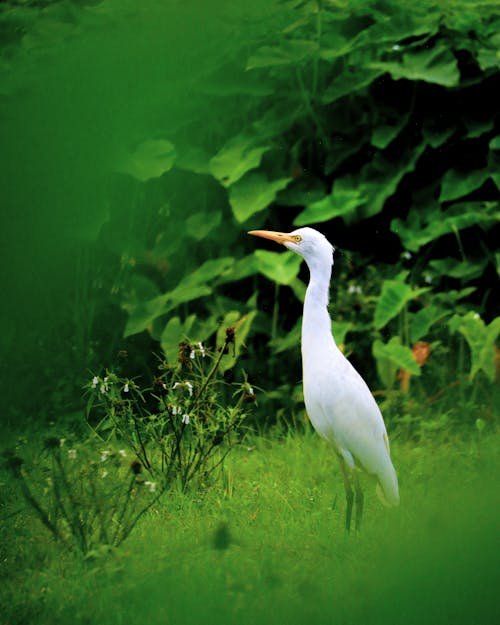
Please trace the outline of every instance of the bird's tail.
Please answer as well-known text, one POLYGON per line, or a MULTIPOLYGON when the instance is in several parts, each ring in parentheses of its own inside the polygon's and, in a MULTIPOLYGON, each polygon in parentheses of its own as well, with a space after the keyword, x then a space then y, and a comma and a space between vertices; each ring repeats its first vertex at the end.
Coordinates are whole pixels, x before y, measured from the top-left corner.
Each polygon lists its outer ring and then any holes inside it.
POLYGON ((383 473, 377 474, 378 482, 376 488, 377 494, 383 504, 389 507, 397 506, 400 502, 398 482, 396 473, 392 464, 389 459, 388 465, 383 473))

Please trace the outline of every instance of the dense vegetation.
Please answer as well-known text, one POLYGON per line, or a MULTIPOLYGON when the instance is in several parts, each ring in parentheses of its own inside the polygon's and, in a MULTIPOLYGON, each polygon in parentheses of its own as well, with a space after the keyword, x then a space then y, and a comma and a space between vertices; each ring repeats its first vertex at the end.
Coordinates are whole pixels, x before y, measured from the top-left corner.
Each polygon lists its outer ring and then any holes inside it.
POLYGON ((122 622, 127 611, 141 619, 147 607, 152 622, 198 622, 200 618, 267 622, 269 605, 277 604, 290 621, 397 622, 471 622, 480 605, 487 623, 494 620, 496 494, 500 315, 498 309, 500 185, 500 12, 496 2, 468 0, 411 3, 388 0, 298 0, 172 4, 161 0, 10 0, 0 5, 0 110, 3 140, 1 246, 4 259, 1 356, 3 367, 0 399, 5 429, 6 466, 2 473, 3 604, 7 623, 122 622), (299 257, 245 236, 254 227, 287 231, 308 224, 324 232, 336 248, 331 310, 336 341, 371 385, 388 423, 403 494, 401 510, 389 515, 370 498, 362 537, 347 539, 341 531, 341 487, 330 451, 310 433, 301 394, 300 315, 308 275, 299 257), (455 571, 442 595, 425 582, 431 561, 437 562, 436 579, 455 571), (405 577, 399 549, 416 557, 405 577), (188 614, 177 599, 193 583, 186 595, 195 606, 188 614), (481 589, 468 570, 480 570, 487 582, 481 589), (212 584, 203 588, 207 569, 213 572, 212 584), (426 605, 413 601, 418 593, 428 596, 426 605), (61 603, 62 579, 68 594, 61 603))

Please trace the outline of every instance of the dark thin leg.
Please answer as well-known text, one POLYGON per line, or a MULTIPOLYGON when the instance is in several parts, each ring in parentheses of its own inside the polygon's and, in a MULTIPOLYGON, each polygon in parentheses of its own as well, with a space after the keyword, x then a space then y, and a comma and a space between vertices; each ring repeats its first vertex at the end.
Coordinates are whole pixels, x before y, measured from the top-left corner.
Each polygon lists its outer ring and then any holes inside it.
POLYGON ((353 504, 354 498, 353 489, 352 489, 350 472, 342 456, 338 455, 340 465, 343 477, 344 484, 346 496, 346 519, 345 524, 347 532, 350 532, 351 521, 353 504))
POLYGON ((360 530, 361 521, 363 510, 364 497, 363 492, 360 484, 359 477, 355 472, 354 476, 355 496, 356 509, 355 520, 355 525, 356 531, 360 530))

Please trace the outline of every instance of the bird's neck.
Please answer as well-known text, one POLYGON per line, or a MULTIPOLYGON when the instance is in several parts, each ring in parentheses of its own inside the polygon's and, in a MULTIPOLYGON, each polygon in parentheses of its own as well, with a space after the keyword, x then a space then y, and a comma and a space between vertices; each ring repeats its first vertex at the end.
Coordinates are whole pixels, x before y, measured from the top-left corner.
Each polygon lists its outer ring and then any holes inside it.
POLYGON ((324 266, 320 267, 310 266, 310 281, 305 295, 302 328, 302 345, 321 349, 334 343, 331 330, 331 319, 328 310, 330 279, 331 277, 331 266, 326 267, 324 266))

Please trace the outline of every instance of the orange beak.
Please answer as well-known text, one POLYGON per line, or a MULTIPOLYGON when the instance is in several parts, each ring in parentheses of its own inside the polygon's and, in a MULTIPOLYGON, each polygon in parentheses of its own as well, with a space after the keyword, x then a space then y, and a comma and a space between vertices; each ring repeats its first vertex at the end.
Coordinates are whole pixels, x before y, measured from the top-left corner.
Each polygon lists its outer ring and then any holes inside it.
POLYGON ((295 243, 296 241, 293 236, 287 233, 263 230, 255 230, 247 232, 250 235, 256 236, 274 241, 280 244, 284 244, 288 242, 295 243))

